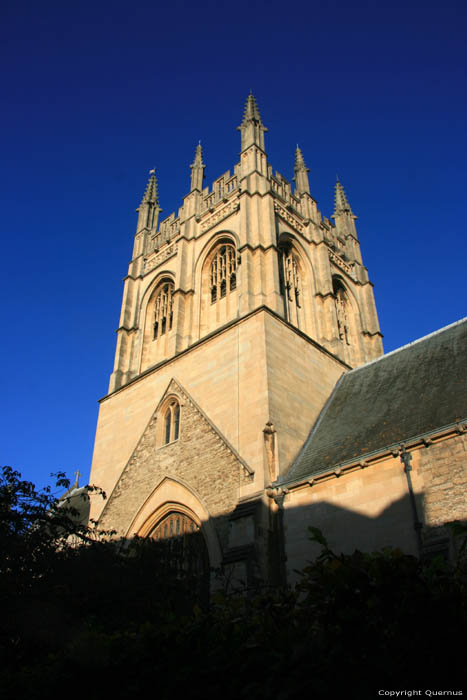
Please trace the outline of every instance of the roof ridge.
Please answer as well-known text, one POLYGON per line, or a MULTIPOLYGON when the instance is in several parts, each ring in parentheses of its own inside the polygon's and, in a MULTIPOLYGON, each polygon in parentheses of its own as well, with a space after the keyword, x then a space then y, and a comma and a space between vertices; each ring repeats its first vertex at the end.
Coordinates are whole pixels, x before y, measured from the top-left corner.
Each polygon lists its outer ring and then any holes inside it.
POLYGON ((461 324, 467 323, 467 316, 459 320, 419 338, 389 352, 384 354, 379 357, 372 360, 363 365, 348 371, 345 375, 346 376, 359 371, 390 356, 428 339, 444 332, 449 329, 461 324))

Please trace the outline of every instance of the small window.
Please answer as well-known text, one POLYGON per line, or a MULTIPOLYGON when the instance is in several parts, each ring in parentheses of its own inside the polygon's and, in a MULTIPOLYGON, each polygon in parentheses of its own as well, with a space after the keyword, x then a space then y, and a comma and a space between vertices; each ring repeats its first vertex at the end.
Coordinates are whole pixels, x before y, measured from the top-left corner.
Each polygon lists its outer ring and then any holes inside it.
POLYGON ((164 423, 163 425, 164 429, 163 436, 164 444, 168 444, 179 439, 180 427, 180 406, 177 400, 173 400, 169 405, 164 415, 164 423))
POLYGON ((172 413, 170 408, 169 408, 166 414, 165 419, 165 444, 170 443, 171 433, 172 413))
POLYGON ((174 409, 174 440, 177 440, 179 436, 180 413, 180 407, 178 403, 177 403, 174 409))

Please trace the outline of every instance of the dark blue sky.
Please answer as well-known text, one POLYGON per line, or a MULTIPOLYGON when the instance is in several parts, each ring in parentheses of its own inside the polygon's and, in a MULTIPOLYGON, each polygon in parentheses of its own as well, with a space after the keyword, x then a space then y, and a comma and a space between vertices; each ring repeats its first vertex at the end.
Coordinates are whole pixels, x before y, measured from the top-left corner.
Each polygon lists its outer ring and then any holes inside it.
POLYGON ((163 218, 178 208, 189 184, 189 167, 199 138, 203 144, 207 184, 236 163, 240 147, 239 126, 247 93, 252 88, 268 129, 266 147, 272 167, 291 179, 295 144, 299 142, 310 170, 311 191, 324 215, 331 216, 335 176, 338 172, 358 221, 363 256, 373 282, 386 352, 465 316, 465 203, 466 177, 466 11, 464 2, 304 2, 172 2, 170 6, 155 2, 3 2, 0 38, 3 71, 1 125, 3 163, 1 188, 4 270, 1 280, 3 306, 1 463, 11 464, 41 485, 57 470, 89 472, 99 397, 105 394, 112 366, 124 274, 130 257, 138 207, 150 168, 157 167, 163 218))

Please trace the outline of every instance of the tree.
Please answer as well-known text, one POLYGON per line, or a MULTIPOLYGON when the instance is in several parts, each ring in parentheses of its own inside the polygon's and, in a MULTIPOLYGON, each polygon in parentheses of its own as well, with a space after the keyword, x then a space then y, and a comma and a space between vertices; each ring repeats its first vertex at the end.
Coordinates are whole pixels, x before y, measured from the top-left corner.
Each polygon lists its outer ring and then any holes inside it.
MULTIPOLYGON (((1 536, 8 553, 0 571, 3 609, 2 620, 0 683, 7 695, 34 698, 49 697, 51 686, 61 684, 69 692, 78 678, 91 679, 83 686, 89 700, 110 693, 117 700, 143 694, 148 686, 157 688, 157 696, 163 700, 185 693, 191 698, 234 700, 287 700, 338 697, 344 681, 346 698, 376 698, 378 689, 427 688, 459 689, 464 670, 463 639, 467 631, 466 569, 462 557, 455 568, 441 561, 427 564, 394 548, 372 553, 335 554, 319 531, 310 527, 311 539, 322 546, 321 555, 303 570, 296 588, 257 591, 254 595, 229 595, 219 592, 211 596, 209 608, 200 607, 196 582, 171 563, 162 544, 148 540, 110 542, 78 527, 83 546, 69 544, 74 525, 63 522, 63 506, 47 491, 39 492, 8 468, 0 485, 1 536)), ((457 522, 454 533, 465 542, 466 527, 457 522)), ((465 544, 460 543, 459 554, 465 553, 465 544)))

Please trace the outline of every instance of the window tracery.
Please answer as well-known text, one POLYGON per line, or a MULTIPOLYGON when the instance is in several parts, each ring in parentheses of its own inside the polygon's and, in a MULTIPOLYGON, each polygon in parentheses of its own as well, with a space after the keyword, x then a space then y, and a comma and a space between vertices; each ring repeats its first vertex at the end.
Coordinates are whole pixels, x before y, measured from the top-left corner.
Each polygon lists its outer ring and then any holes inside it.
POLYGON ((210 285, 211 303, 214 303, 236 289, 237 280, 236 275, 237 268, 236 251, 234 246, 230 244, 223 244, 216 252, 211 262, 210 275, 210 285))
POLYGON ((177 537, 197 532, 199 531, 199 526, 187 515, 183 513, 175 511, 172 511, 161 520, 152 532, 150 536, 156 540, 168 539, 172 537, 177 537))
POLYGON ((349 345, 350 341, 349 320, 348 310, 349 303, 346 290, 342 282, 337 278, 333 278, 333 289, 336 312, 339 339, 349 345))
POLYGON ((172 329, 173 321, 173 295, 174 285, 170 282, 165 282, 162 287, 156 298, 154 310, 154 323, 153 338, 154 340, 170 331, 172 329))
POLYGON ((282 251, 282 256, 283 278, 285 290, 289 302, 294 302, 299 309, 301 306, 301 282, 300 278, 299 267, 296 256, 292 252, 291 246, 288 250, 284 248, 282 251))

